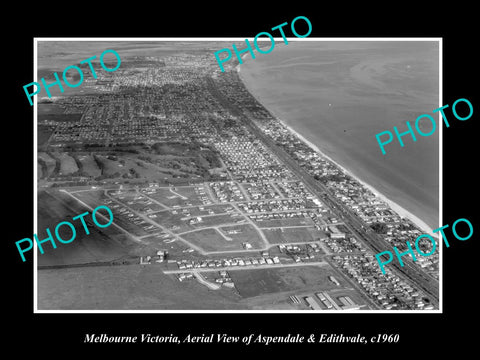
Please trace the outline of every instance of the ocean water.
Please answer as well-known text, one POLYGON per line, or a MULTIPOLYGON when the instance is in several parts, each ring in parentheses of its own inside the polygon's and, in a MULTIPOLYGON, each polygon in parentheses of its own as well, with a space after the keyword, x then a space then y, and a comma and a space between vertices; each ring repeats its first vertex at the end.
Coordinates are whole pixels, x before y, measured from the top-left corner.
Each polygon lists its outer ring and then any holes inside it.
MULTIPOLYGON (((397 127, 400 132, 407 131, 406 120, 414 127, 415 119, 422 114, 429 114, 441 105, 439 101, 439 42, 429 41, 324 41, 291 42, 287 45, 277 41, 274 50, 268 54, 258 54, 254 60, 248 55, 240 68, 240 75, 251 93, 271 112, 315 145, 326 154, 383 194, 418 217, 434 229, 439 226, 439 121, 436 115, 436 132, 428 137, 417 136, 415 143, 409 134, 402 138, 406 146, 401 147, 396 139, 385 147, 386 155, 382 155, 375 137, 377 133, 397 127)), ((424 118, 419 124, 423 132, 428 133, 432 128, 432 124, 424 118)))

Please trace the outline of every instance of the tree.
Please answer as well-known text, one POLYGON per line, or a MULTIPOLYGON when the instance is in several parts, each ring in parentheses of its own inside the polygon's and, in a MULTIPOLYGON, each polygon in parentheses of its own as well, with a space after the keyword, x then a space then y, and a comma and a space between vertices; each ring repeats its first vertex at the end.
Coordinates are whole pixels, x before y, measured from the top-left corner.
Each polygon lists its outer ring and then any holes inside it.
POLYGON ((375 224, 371 224, 370 226, 376 233, 381 234, 386 234, 388 230, 388 228, 386 224, 382 223, 373 223, 375 224))

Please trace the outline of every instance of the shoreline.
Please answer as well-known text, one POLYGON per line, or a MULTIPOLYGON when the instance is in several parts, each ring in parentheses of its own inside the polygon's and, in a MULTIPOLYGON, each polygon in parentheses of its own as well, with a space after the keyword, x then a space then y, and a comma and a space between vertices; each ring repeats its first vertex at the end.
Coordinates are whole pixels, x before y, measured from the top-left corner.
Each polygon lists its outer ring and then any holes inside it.
POLYGON ((432 228, 417 216, 387 197, 372 186, 361 179, 350 170, 341 165, 323 152, 321 151, 319 147, 308 140, 305 137, 295 130, 284 121, 273 111, 265 106, 258 97, 253 94, 248 88, 241 74, 240 63, 235 68, 241 80, 249 93, 263 106, 286 128, 314 151, 331 162, 341 170, 341 171, 350 176, 357 181, 363 186, 369 190, 377 197, 384 202, 396 213, 401 217, 411 220, 419 229, 425 233, 431 234, 433 233, 432 228))
POLYGON ((407 218, 420 228, 420 230, 424 231, 427 233, 433 233, 431 227, 418 217, 389 198, 380 192, 371 185, 367 183, 361 179, 348 169, 341 165, 330 157, 322 152, 316 145, 312 143, 288 125, 282 120, 276 116, 274 117, 281 122, 287 129, 305 143, 317 153, 331 162, 337 166, 341 171, 350 176, 355 180, 359 182, 363 186, 369 190, 377 197, 381 200, 385 202, 388 206, 402 218, 407 218))

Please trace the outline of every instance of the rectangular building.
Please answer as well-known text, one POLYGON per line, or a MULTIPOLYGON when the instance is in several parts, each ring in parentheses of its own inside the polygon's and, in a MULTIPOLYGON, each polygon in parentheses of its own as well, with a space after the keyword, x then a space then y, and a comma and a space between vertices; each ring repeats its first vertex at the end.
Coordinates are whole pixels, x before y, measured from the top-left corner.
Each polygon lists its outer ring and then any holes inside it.
POLYGON ((304 298, 308 305, 314 310, 322 310, 322 309, 318 303, 312 298, 314 297, 308 296, 304 298))

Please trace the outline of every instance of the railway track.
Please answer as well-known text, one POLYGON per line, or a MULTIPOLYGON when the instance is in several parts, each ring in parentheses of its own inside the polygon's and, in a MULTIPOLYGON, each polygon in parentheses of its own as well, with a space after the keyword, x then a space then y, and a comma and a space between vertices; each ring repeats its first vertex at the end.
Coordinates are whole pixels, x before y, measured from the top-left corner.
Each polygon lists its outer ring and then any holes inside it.
MULTIPOLYGON (((301 180, 314 195, 318 196, 331 211, 344 222, 346 227, 364 243, 368 247, 375 253, 392 250, 392 246, 382 238, 373 232, 368 231, 369 227, 365 224, 349 209, 337 201, 327 187, 316 180, 303 168, 282 148, 275 144, 273 140, 261 131, 256 124, 235 105, 230 102, 219 90, 212 79, 210 77, 207 82, 211 94, 226 108, 233 114, 239 117, 247 128, 253 133, 301 180)), ((438 281, 425 272, 420 268, 413 265, 409 260, 405 260, 403 267, 396 263, 391 263, 392 267, 399 273, 419 287, 424 292, 433 300, 434 305, 438 307, 439 297, 439 286, 438 281)))

